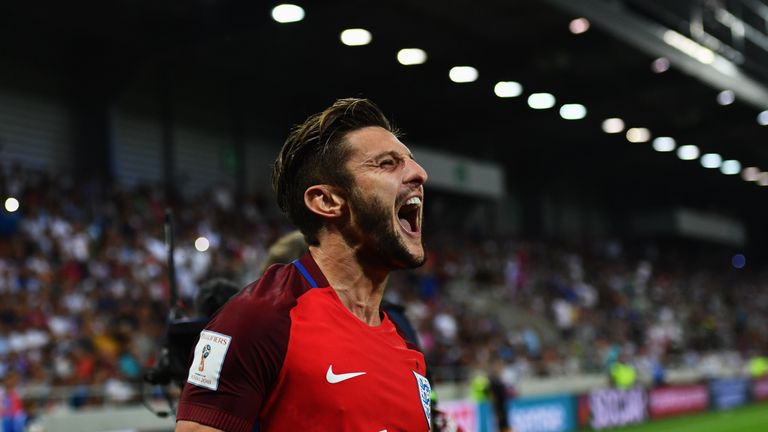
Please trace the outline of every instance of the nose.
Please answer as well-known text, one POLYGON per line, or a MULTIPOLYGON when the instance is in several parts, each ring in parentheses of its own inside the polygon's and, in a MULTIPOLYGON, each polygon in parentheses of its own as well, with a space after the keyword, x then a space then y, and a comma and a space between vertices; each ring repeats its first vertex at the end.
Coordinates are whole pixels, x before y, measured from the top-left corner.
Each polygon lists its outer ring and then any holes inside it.
POLYGON ((413 183, 417 185, 423 185, 427 181, 428 175, 425 169, 413 159, 408 159, 406 163, 406 172, 404 180, 404 183, 413 183))

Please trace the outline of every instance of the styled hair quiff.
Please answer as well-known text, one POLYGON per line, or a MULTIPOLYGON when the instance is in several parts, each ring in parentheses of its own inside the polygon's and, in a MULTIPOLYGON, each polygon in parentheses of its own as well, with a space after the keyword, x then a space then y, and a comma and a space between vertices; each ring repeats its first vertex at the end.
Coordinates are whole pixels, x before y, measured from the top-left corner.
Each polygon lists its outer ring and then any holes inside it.
POLYGON ((353 182, 351 174, 346 170, 345 165, 350 155, 350 149, 345 139, 348 133, 370 126, 378 126, 396 134, 389 121, 375 104, 367 99, 347 98, 338 100, 322 112, 310 116, 302 123, 291 130, 275 162, 272 174, 272 184, 279 207, 304 236, 309 245, 319 245, 318 233, 323 224, 322 218, 309 210, 304 203, 304 192, 311 186, 319 184, 328 184, 349 191, 353 182))

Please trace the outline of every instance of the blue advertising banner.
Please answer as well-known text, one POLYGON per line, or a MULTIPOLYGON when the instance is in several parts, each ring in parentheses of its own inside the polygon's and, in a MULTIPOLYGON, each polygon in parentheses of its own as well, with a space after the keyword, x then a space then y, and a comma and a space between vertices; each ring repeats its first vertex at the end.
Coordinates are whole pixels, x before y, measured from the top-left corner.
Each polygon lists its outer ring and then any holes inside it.
POLYGON ((749 393, 749 383, 747 379, 739 378, 732 378, 728 379, 718 379, 710 381, 709 385, 711 397, 711 405, 713 409, 727 409, 743 405, 748 402, 749 393))
POLYGON ((512 430, 516 432, 567 432, 576 430, 576 414, 574 397, 569 395, 552 395, 554 396, 522 398, 510 401, 507 406, 512 430))

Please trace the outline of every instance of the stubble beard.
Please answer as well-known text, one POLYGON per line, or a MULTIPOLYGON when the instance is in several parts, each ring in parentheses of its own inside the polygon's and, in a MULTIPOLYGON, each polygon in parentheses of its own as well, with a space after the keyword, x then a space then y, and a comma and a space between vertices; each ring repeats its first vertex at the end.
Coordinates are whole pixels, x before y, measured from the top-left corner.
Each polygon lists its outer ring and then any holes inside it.
POLYGON ((391 269, 407 269, 419 267, 426 261, 426 255, 423 251, 425 246, 421 240, 422 256, 416 256, 409 251, 402 238, 396 231, 396 227, 391 223, 392 219, 391 210, 375 197, 364 198, 360 192, 356 190, 351 195, 350 202, 356 212, 356 220, 361 233, 368 238, 363 241, 372 245, 373 253, 377 259, 388 264, 391 269))

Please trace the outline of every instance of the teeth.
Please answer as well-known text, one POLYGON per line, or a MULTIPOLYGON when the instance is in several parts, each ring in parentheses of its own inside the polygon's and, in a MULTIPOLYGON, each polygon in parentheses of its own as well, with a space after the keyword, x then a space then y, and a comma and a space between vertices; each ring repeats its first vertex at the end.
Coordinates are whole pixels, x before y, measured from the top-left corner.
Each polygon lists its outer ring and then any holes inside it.
POLYGON ((421 205, 422 200, 418 197, 412 197, 405 202, 405 205, 421 205))

